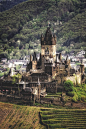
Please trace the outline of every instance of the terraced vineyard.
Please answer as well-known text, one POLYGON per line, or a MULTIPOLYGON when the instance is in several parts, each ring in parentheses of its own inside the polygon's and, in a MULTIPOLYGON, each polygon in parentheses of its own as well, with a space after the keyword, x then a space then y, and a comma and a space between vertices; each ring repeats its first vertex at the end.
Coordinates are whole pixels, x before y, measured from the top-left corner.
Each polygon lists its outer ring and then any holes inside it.
POLYGON ((46 124, 47 124, 49 129, 60 129, 58 128, 63 129, 86 129, 86 109, 80 110, 82 109, 41 109, 41 113, 40 111, 42 122, 46 124))
POLYGON ((48 129, 80 129, 86 129, 86 109, 57 109, 51 108, 53 109, 45 108, 46 109, 38 107, 24 106, 17 105, 4 103, 0 102, 0 129, 46 129, 46 127, 48 127, 48 129), (40 124, 40 120, 39 113, 40 112, 42 122, 44 125, 40 124), (45 124, 46 126, 44 126, 45 124))
POLYGON ((12 104, 8 104, 0 102, 0 129, 46 129, 45 126, 41 125, 40 123, 39 114, 40 108, 36 107, 25 106, 21 106, 12 104))

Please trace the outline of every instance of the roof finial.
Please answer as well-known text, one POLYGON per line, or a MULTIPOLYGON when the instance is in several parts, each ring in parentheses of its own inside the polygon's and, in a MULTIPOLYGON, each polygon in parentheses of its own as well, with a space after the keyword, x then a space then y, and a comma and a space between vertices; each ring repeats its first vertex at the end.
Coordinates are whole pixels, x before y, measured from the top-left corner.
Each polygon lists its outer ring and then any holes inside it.
POLYGON ((51 25, 49 20, 48 23, 48 27, 52 26, 51 25))

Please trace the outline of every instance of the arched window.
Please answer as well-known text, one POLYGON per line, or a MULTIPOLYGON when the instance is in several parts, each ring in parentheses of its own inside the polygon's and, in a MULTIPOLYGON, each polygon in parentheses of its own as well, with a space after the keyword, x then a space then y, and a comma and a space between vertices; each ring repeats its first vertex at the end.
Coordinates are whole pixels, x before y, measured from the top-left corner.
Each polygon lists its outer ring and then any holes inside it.
POLYGON ((45 50, 45 54, 49 54, 49 49, 48 46, 45 50))

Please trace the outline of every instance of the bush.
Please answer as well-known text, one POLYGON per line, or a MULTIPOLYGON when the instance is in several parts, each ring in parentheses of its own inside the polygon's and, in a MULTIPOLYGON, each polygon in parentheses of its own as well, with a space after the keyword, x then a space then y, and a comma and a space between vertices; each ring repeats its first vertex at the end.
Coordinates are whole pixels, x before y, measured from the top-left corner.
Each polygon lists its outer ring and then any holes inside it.
POLYGON ((82 95, 81 98, 82 101, 85 101, 86 100, 86 96, 82 95))
POLYGON ((64 82, 64 87, 66 92, 74 91, 73 90, 74 86, 72 81, 70 80, 68 80, 64 82))
POLYGON ((75 92, 73 91, 69 92, 66 94, 72 97, 74 96, 75 92))
POLYGON ((53 19, 54 22, 57 22, 57 16, 54 16, 53 19))
POLYGON ((77 96, 76 92, 72 99, 73 102, 77 102, 78 98, 78 94, 77 96))
POLYGON ((73 87, 73 91, 77 92, 77 87, 73 87))
POLYGON ((78 100, 81 101, 81 94, 78 94, 78 100))

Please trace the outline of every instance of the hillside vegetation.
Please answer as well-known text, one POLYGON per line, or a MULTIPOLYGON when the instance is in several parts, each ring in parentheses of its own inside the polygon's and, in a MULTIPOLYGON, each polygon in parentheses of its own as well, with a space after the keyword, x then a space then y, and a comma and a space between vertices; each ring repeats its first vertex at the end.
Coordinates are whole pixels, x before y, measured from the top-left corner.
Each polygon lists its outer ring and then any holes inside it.
POLYGON ((85 47, 86 37, 85 27, 86 29, 86 7, 85 9, 86 4, 85 0, 46 0, 28 0, 30 1, 23 2, 15 6, 11 9, 0 13, 0 56, 2 57, 6 57, 9 59, 14 58, 18 58, 18 59, 25 56, 25 55, 32 54, 33 52, 33 50, 37 52, 40 52, 40 36, 42 32, 44 33, 47 27, 48 22, 49 20, 51 24, 51 28, 52 32, 56 33, 57 37, 57 49, 58 51, 67 50, 65 51, 71 50, 75 48, 81 49, 85 47), (72 44, 72 48, 71 46, 70 44, 72 44), (67 46, 68 48, 64 47, 67 46))
POLYGON ((61 37, 63 40, 63 45, 68 46, 70 46, 71 43, 73 43, 75 49, 80 49, 81 47, 85 48, 84 47, 86 48, 86 10, 83 10, 85 11, 79 14, 75 16, 77 17, 75 17, 70 20, 68 21, 70 22, 65 23, 61 28, 61 30, 59 34, 58 33, 59 37, 61 37))
POLYGON ((10 104, 8 104, 0 102, 0 129, 4 129, 2 128, 7 129, 46 129, 45 126, 41 125, 40 123, 39 114, 40 108, 36 107, 22 106, 10 104))
POLYGON ((0 12, 7 10, 20 3, 24 1, 27 1, 25 0, 0 0, 0 12))

